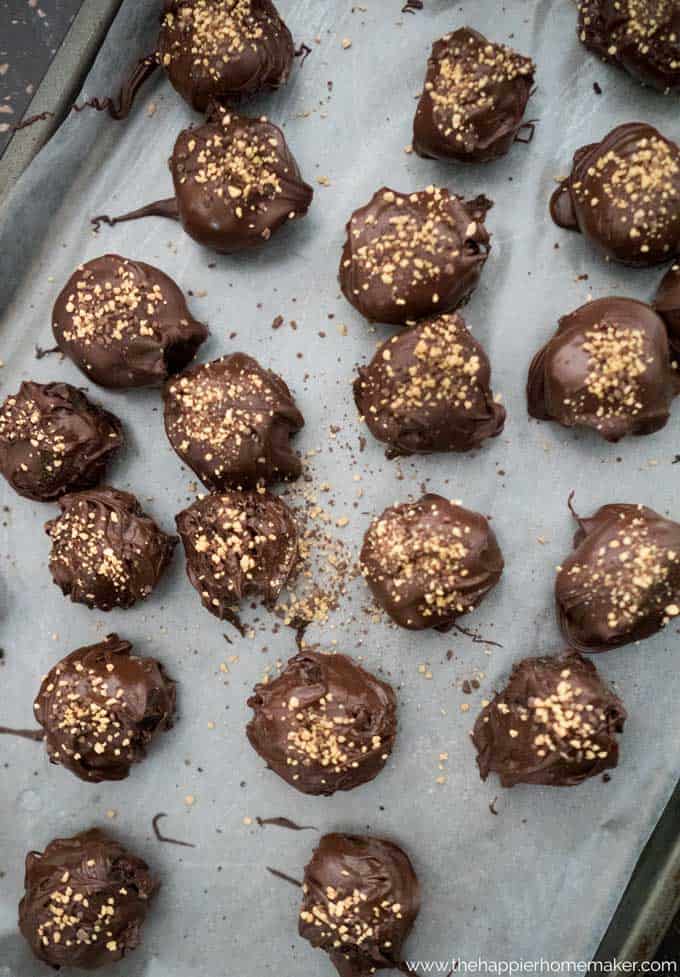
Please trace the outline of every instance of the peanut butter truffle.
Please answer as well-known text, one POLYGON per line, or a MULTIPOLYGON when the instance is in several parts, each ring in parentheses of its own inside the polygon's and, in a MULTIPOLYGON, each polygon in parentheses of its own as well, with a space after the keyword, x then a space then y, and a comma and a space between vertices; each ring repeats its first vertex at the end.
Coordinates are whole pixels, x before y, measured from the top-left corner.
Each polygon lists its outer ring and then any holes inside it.
POLYGON ((339 790, 350 790, 375 778, 383 768, 392 750, 396 734, 396 698, 392 688, 344 655, 304 652, 290 659, 282 673, 272 681, 257 685, 247 703, 255 712, 247 727, 247 736, 252 746, 272 770, 293 787, 306 794, 330 795, 339 790))
POLYGON ((434 43, 427 67, 424 87, 414 118, 413 148, 422 157, 465 162, 484 162, 503 156, 509 151, 523 124, 523 117, 533 84, 535 66, 531 59, 520 54, 505 45, 493 43, 475 30, 464 27, 441 38, 434 43))
POLYGON ((578 653, 571 652, 555 658, 528 658, 514 665, 508 685, 480 712, 471 737, 478 752, 477 761, 482 781, 495 772, 504 788, 520 783, 550 786, 574 786, 618 765, 618 734, 622 733, 627 716, 622 702, 603 682, 593 664, 578 653))
POLYGON ((484 348, 471 336, 461 316, 449 314, 417 324, 390 338, 379 347, 368 367, 360 369, 354 384, 355 401, 372 434, 387 445, 387 458, 444 451, 464 452, 479 446, 487 438, 496 436, 503 430, 506 410, 495 401, 490 387, 491 369, 484 348))
POLYGON ((529 414, 539 419, 554 420, 566 427, 582 426, 592 428, 608 441, 615 442, 626 435, 646 435, 661 429, 668 422, 672 400, 680 390, 680 379, 671 362, 667 332, 663 320, 645 303, 625 298, 609 297, 590 302, 560 319, 556 334, 535 356, 530 367, 527 389, 529 414))
POLYGON ((56 664, 44 678, 34 705, 36 719, 45 731, 45 744, 51 762, 65 767, 82 780, 93 783, 122 780, 128 776, 131 766, 145 759, 148 745, 159 732, 172 727, 176 696, 175 685, 157 660, 132 655, 132 644, 112 633, 103 642, 77 649, 56 664))
POLYGON ((210 490, 218 492, 227 488, 251 488, 261 484, 296 478, 301 474, 301 462, 289 444, 289 438, 303 427, 304 421, 286 384, 280 376, 260 366, 254 358, 242 353, 235 353, 211 362, 197 366, 168 382, 164 392, 166 433, 174 450, 210 490))
POLYGON ((670 260, 680 252, 680 151, 676 143, 666 138, 650 125, 640 122, 631 122, 614 128, 601 142, 584 146, 574 154, 571 173, 553 193, 550 204, 551 217, 558 226, 579 231, 609 259, 633 267, 648 267, 670 260))
POLYGON ((341 288, 348 301, 369 321, 403 325, 425 318, 452 311, 464 302, 475 289, 490 248, 490 237, 484 225, 485 215, 492 205, 483 195, 468 202, 444 189, 431 186, 424 190, 403 194, 385 187, 377 191, 369 203, 354 212, 347 225, 347 236, 340 264, 339 277, 341 288))
POLYGON ((189 579, 200 595, 204 607, 220 619, 232 618, 234 605, 249 596, 261 597, 267 606, 272 606, 292 574, 298 560, 298 534, 293 514, 284 501, 266 491, 243 491, 233 490, 199 499, 176 517, 177 528, 184 546, 189 579))
POLYGON ((403 945, 412 929, 420 907, 420 885, 408 855, 397 844, 378 838, 334 833, 323 836, 304 872, 302 904, 299 917, 299 934, 315 947, 326 951, 341 977, 368 977, 379 969, 407 968, 402 959, 403 945))
POLYGON ((390 507, 372 522, 365 536, 360 557, 361 571, 376 601, 399 626, 413 630, 433 629, 448 631, 459 616, 474 610, 500 579, 505 564, 494 534, 486 518, 438 495, 428 493, 418 501, 390 507))
POLYGON ((19 928, 37 958, 55 969, 70 967, 91 970, 106 966, 124 958, 141 943, 141 927, 146 917, 150 901, 158 886, 146 863, 100 830, 93 829, 70 838, 55 839, 41 852, 33 851, 26 856, 25 893, 19 905, 19 928))
POLYGON ((680 525, 641 505, 629 504, 610 504, 601 507, 591 518, 578 518, 579 529, 574 538, 574 550, 560 566, 556 580, 555 595, 561 629, 570 646, 581 651, 596 652, 618 647, 649 637, 680 615, 680 525))
POLYGON ((52 501, 64 494, 96 485, 104 475, 108 464, 124 443, 121 423, 116 416, 89 400, 82 391, 66 383, 42 384, 25 380, 17 393, 8 397, 0 408, 0 471, 18 494, 36 501, 52 501))
POLYGON ((137 499, 132 494, 108 487, 64 495, 59 501, 61 515, 45 524, 45 530, 52 542, 49 566, 54 581, 72 601, 105 611, 118 607, 126 608, 149 596, 159 581, 172 556, 177 539, 165 534, 141 508, 137 499))
POLYGON ((56 300, 53 312, 53 333, 60 348, 90 380, 104 387, 115 388, 159 386, 168 376, 186 367, 208 335, 208 328, 190 315, 182 292, 172 279, 155 267, 113 254, 107 254, 78 267, 56 300))
POLYGON ((680 264, 675 262, 662 278, 653 301, 653 307, 666 324, 671 354, 676 365, 680 365, 680 264))

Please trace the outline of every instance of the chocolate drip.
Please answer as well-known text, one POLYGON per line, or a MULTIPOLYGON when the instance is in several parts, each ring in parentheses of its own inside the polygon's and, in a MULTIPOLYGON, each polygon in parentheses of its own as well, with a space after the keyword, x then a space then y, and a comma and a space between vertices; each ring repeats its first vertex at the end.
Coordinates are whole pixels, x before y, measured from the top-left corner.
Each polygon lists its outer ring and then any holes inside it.
POLYGON ((36 730, 16 729, 3 726, 0 726, 0 735, 10 735, 37 742, 43 741, 45 733, 41 730, 36 730))
POLYGON ((166 218, 179 221, 179 216, 176 198, 172 197, 151 203, 126 214, 114 217, 106 215, 99 215, 91 219, 94 230, 98 231, 101 224, 105 223, 109 226, 114 226, 119 223, 153 216, 166 218))
POLYGON ((144 82, 160 67, 156 53, 141 58, 135 66, 127 80, 122 85, 117 98, 106 97, 102 98, 93 97, 80 104, 75 104, 71 110, 78 113, 87 108, 91 108, 97 111, 108 111, 110 117, 117 121, 125 120, 130 112, 137 94, 144 82))

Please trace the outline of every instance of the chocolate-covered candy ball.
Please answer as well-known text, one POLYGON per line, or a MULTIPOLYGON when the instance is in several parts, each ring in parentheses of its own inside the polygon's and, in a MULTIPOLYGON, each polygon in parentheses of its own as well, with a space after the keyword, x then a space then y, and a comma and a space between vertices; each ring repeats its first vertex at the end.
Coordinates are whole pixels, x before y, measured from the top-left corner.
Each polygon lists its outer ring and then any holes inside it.
POLYGON ((188 364, 208 335, 208 328, 190 315, 182 292, 172 279, 153 266, 112 254, 106 254, 78 267, 57 298, 53 312, 53 332, 59 347, 91 381, 108 388, 156 386, 188 364))
POLYGON ((618 66, 643 84, 663 92, 677 92, 680 87, 680 9, 675 0, 578 0, 578 33, 583 44, 606 61, 618 66))
POLYGON ((527 389, 529 414, 539 419, 554 420, 567 427, 582 426, 592 428, 608 441, 615 442, 627 434, 646 435, 663 428, 669 419, 672 400, 680 388, 678 375, 671 362, 666 328, 661 318, 645 303, 625 298, 609 297, 590 302, 560 319, 556 334, 535 356, 530 366, 527 389))
POLYGON ((443 631, 449 630, 458 617, 475 609, 485 596, 499 581, 505 563, 494 534, 486 518, 438 495, 428 493, 416 502, 390 507, 373 521, 365 535, 360 557, 360 568, 376 601, 399 626, 413 630, 432 628, 443 631))
POLYGON ((680 525, 641 505, 629 504, 610 504, 601 507, 590 519, 578 518, 579 529, 575 536, 573 552, 563 561, 556 578, 555 593, 561 629, 571 647, 590 652, 604 651, 646 638, 658 631, 680 614, 680 525))
POLYGON ((56 664, 44 678, 34 705, 36 719, 45 731, 45 744, 51 762, 65 767, 81 779, 93 783, 126 779, 132 766, 145 758, 149 743, 161 731, 171 728, 175 707, 175 685, 157 660, 131 654, 132 644, 113 633, 100 643, 77 649, 56 664))
POLYGON ((354 384, 354 397, 359 411, 373 435, 388 445, 387 457, 445 451, 468 451, 501 432, 505 421, 505 409, 495 401, 490 386, 491 371, 489 361, 482 347, 471 335, 461 317, 454 313, 419 323, 390 338, 379 347, 368 367, 360 369, 354 384))
POLYGON ((674 263, 662 278, 653 301, 653 307, 666 324, 671 354, 676 364, 680 364, 680 264, 674 263))
POLYGON ((413 926, 420 907, 420 886, 411 862, 406 853, 397 844, 378 838, 334 833, 323 836, 304 872, 302 904, 299 919, 299 934, 314 946, 327 952, 341 977, 367 977, 378 969, 404 967, 401 949, 413 926))
POLYGON ((71 967, 90 970, 109 965, 125 957, 140 944, 142 926, 146 917, 150 900, 158 886, 147 864, 100 830, 93 829, 70 838, 55 839, 41 852, 33 851, 26 856, 25 893, 19 905, 19 927, 36 957, 54 968, 71 967))
POLYGON ((375 778, 384 766, 392 750, 396 732, 396 697, 391 686, 369 673, 345 655, 304 652, 290 659, 282 673, 272 681, 257 685, 247 703, 255 712, 247 727, 247 736, 252 746, 274 772, 303 793, 317 795, 330 795, 339 790, 350 790, 375 778))
POLYGON ((626 712, 622 702, 601 679, 594 665, 577 653, 566 653, 559 658, 527 658, 515 664, 507 686, 480 712, 471 737, 478 752, 477 760, 481 778, 485 781, 490 773, 497 773, 503 787, 511 787, 519 783, 553 786, 573 786, 618 765, 618 736, 623 730, 626 712))
POLYGON ((473 29, 463 27, 441 38, 434 43, 428 63, 424 86, 414 119, 413 148, 420 156, 445 160, 450 159, 465 162, 481 162, 495 159, 507 153, 511 147, 523 122, 524 113, 533 85, 535 66, 531 59, 520 54, 505 45, 493 43, 473 29))
POLYGON ((367 320, 401 325, 454 310, 474 291, 490 248, 490 238, 483 221, 491 204, 484 196, 468 202, 444 189, 431 186, 424 190, 403 194, 385 187, 377 191, 369 203, 354 212, 347 225, 347 237, 340 264, 339 279, 344 296, 367 320))
POLYGON ((158 41, 158 57, 173 86, 183 98, 199 112, 204 112, 211 100, 226 101, 241 96, 251 96, 265 89, 276 89, 287 81, 293 63, 294 47, 290 33, 271 0, 167 0, 158 41))
POLYGON ((8 396, 0 408, 0 470, 15 491, 24 497, 38 501, 51 501, 66 493, 94 486, 104 476, 108 463, 124 443, 121 423, 117 417, 89 400, 82 391, 66 383, 41 384, 33 381, 23 381, 17 394, 8 396))
POLYGON ((233 606, 246 597, 257 596, 270 606, 274 603, 293 572, 298 559, 298 534, 293 514, 283 500, 267 492, 233 490, 199 499, 176 517, 177 528, 184 546, 188 577, 200 595, 203 606, 220 619, 230 618, 233 606))
POLYGON ((304 421, 286 384, 280 376, 260 366, 254 358, 242 353, 236 353, 192 368, 167 383, 164 393, 166 433, 174 450, 210 490, 219 491, 228 488, 245 488, 299 477, 302 463, 290 447, 289 438, 303 427, 304 421))
POLYGON ((149 596, 157 584, 171 558, 177 538, 165 534, 143 510, 133 494, 108 487, 65 495, 59 501, 62 514, 45 524, 45 530, 52 542, 49 566, 54 581, 72 601, 104 611, 117 607, 126 608, 149 596))
POLYGON ((579 231, 609 259, 634 267, 652 266, 669 260, 680 252, 680 148, 647 123, 633 122, 616 127, 600 142, 581 147, 574 155, 571 173, 553 193, 550 204, 551 216, 558 226, 579 231))

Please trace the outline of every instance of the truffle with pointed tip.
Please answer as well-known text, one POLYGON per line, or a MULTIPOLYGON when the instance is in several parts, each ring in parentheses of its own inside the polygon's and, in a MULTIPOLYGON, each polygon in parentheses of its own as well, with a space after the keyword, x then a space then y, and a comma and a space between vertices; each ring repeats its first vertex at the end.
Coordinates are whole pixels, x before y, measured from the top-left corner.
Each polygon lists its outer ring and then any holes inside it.
POLYGON ((508 788, 520 783, 550 786, 574 786, 618 765, 618 734, 622 733, 627 714, 621 700, 602 680, 593 664, 576 652, 568 652, 559 657, 527 658, 515 664, 507 685, 480 713, 472 733, 481 778, 485 781, 490 773, 497 773, 502 786, 508 788))
POLYGON ((165 429, 173 449, 211 491, 220 491, 229 488, 251 488, 262 484, 297 478, 301 472, 301 461, 291 448, 289 438, 303 427, 304 421, 284 380, 275 373, 260 366, 256 360, 244 353, 235 353, 190 369, 167 383, 164 392, 165 429))
POLYGON ((611 504, 602 506, 591 518, 578 518, 579 529, 574 538, 574 551, 562 562, 556 578, 555 595, 561 629, 570 646, 580 651, 597 652, 619 647, 651 636, 680 615, 680 524, 664 517, 645 506, 633 504, 611 504))
POLYGON ((493 43, 472 28, 463 27, 435 41, 428 63, 424 86, 414 118, 413 149, 422 157, 465 162, 489 161, 507 154, 523 125, 523 118, 533 84, 535 66, 531 59, 502 44, 493 43))
POLYGON ((19 928, 37 958, 53 968, 70 967, 91 970, 106 966, 124 958, 141 943, 141 927, 146 919, 150 901, 158 886, 145 862, 131 853, 101 830, 93 829, 70 838, 54 839, 43 852, 33 851, 26 856, 25 875, 25 893, 19 905, 19 928))
POLYGON ((490 237, 484 225, 485 216, 492 203, 482 196, 467 202, 445 189, 431 186, 424 190, 403 194, 385 187, 378 190, 367 204, 354 212, 346 226, 347 235, 340 263, 339 278, 342 291, 349 302, 369 321, 405 325, 421 319, 452 311, 463 303, 475 289, 490 249, 490 237))
POLYGON ((200 595, 204 607, 220 619, 231 618, 232 608, 246 597, 261 597, 267 606, 272 606, 293 573, 298 561, 298 533, 293 513, 282 499, 265 491, 243 491, 233 490, 200 498, 176 517, 177 529, 184 545, 188 578, 200 595))
POLYGON ((665 273, 659 284, 653 302, 653 307, 666 324, 671 354, 677 366, 680 366, 680 264, 676 263, 665 273))
POLYGON ((299 916, 299 934, 314 947, 325 950, 341 977, 368 977, 379 969, 406 968, 402 958, 403 945, 412 929, 420 908, 420 886, 409 857, 397 844, 380 838, 334 833, 323 836, 304 872, 302 905, 299 916))
POLYGON ((500 579, 505 564, 495 536, 486 518, 438 495, 428 493, 416 502, 389 507, 372 522, 365 535, 360 557, 360 569, 376 601, 399 626, 413 630, 433 629, 448 631, 459 616, 474 610, 500 579))
POLYGON ((680 390, 680 381, 671 361, 666 326, 658 314, 645 303, 625 298, 609 297, 590 302, 559 320, 557 332, 535 356, 530 366, 527 386, 528 408, 530 415, 538 419, 556 421, 566 427, 591 427, 608 441, 616 442, 626 435, 648 435, 664 427, 669 418, 672 401, 680 390))
POLYGON ((553 221, 560 227, 579 231, 608 259, 633 267, 648 267, 670 260, 680 252, 680 150, 676 143, 666 138, 652 126, 641 122, 631 122, 616 127, 599 142, 584 146, 574 154, 570 175, 561 182, 551 197, 550 210, 553 221))
POLYGON ((133 494, 104 486, 98 489, 65 495, 58 501, 62 513, 44 526, 52 542, 49 566, 54 581, 71 600, 102 611, 109 611, 115 607, 126 608, 149 596, 158 583, 171 558, 177 539, 164 533, 143 510, 133 494))
POLYGON ((208 328, 189 314, 184 294, 171 278, 155 267, 114 254, 105 254, 78 267, 57 297, 53 312, 53 333, 61 351, 72 360, 91 381, 105 387, 114 388, 158 386, 189 363, 208 336, 208 328))
POLYGON ((176 697, 175 684, 157 660, 132 655, 132 644, 112 633, 102 642, 77 649, 53 666, 43 680, 34 705, 36 719, 45 731, 45 745, 51 762, 66 768, 82 780, 93 783, 122 780, 128 776, 131 766, 145 759, 148 746, 159 732, 172 728, 176 697))
POLYGON ((271 769, 289 784, 305 794, 330 795, 339 790, 350 790, 375 778, 383 768, 392 750, 396 734, 396 698, 392 687, 361 667, 349 657, 340 653, 326 654, 305 651, 290 659, 282 673, 271 681, 257 685, 247 703, 255 712, 246 729, 249 742, 271 769))
POLYGON ((122 425, 116 416, 89 400, 82 391, 66 383, 41 384, 33 381, 24 381, 17 393, 7 397, 0 409, 0 471, 18 494, 36 501, 52 501, 66 493, 92 487, 102 479, 109 463, 124 443, 122 425))
POLYGON ((368 366, 360 369, 353 389, 357 407, 374 437, 387 444, 387 458, 444 451, 465 452, 481 445, 486 438, 497 436, 503 429, 506 414, 503 406, 495 401, 490 387, 491 369, 485 351, 469 332, 463 319, 456 314, 448 314, 415 325, 390 338, 379 347, 368 366))

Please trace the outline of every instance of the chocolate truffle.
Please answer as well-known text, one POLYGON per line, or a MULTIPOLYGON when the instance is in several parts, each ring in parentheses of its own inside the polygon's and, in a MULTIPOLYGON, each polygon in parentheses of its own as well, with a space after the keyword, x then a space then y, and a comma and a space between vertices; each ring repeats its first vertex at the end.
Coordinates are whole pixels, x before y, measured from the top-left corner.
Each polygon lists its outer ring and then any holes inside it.
POLYGON ((556 580, 555 593, 561 629, 570 646, 579 650, 591 652, 604 651, 643 639, 655 633, 680 614, 680 525, 641 505, 631 504, 610 504, 601 507, 590 519, 578 518, 579 529, 574 538, 574 550, 560 566, 556 580))
POLYGON ((399 626, 413 630, 431 628, 448 631, 458 617, 475 609, 490 590, 498 583, 505 565, 494 534, 486 518, 438 495, 428 493, 418 501, 389 507, 372 522, 365 536, 360 556, 360 568, 376 601, 399 626))
POLYGON ((354 212, 347 225, 347 237, 341 259, 339 274, 341 289, 348 300, 367 320, 398 325, 408 324, 423 318, 452 311, 466 300, 476 287, 490 248, 490 237, 484 225, 486 212, 493 204, 482 196, 468 202, 444 189, 431 186, 424 190, 403 195, 386 187, 377 191, 369 203, 354 212))
POLYGON ((123 216, 94 218, 95 223, 103 221, 109 224, 151 216, 158 216, 179 220, 187 234, 199 243, 220 253, 230 254, 265 243, 279 228, 306 214, 312 202, 313 190, 302 178, 281 130, 264 118, 251 118, 224 112, 216 106, 204 125, 183 130, 178 137, 169 163, 175 188, 175 197, 155 202, 123 216))
POLYGON ((158 886, 146 863, 132 854, 102 831, 93 829, 70 838, 52 840, 43 853, 33 851, 26 856, 25 894, 19 905, 19 927, 36 957, 54 968, 67 967, 95 969, 120 960, 141 943, 140 932, 146 917, 150 900, 158 886))
POLYGON ((42 384, 25 380, 17 393, 8 397, 0 408, 0 471, 18 494, 36 501, 52 501, 65 493, 94 486, 104 476, 108 463, 124 443, 121 423, 117 417, 89 400, 82 391, 66 383, 42 384))
POLYGON ((52 542, 49 564, 54 581, 72 601, 104 611, 117 607, 126 608, 149 596, 157 584, 171 558, 177 539, 165 534, 141 508, 137 499, 132 494, 108 487, 65 495, 58 501, 62 514, 45 524, 45 530, 52 542))
POLYGON ((367 977, 378 969, 403 968, 402 947, 412 928, 420 907, 420 886, 411 862, 406 853, 394 843, 378 838, 334 833, 323 836, 304 872, 303 897, 299 920, 299 934, 315 947, 326 951, 341 977, 367 977))
POLYGON ((475 30, 464 27, 441 38, 434 43, 428 63, 424 86, 414 119, 413 147, 418 155, 429 158, 467 162, 484 162, 503 156, 509 151, 523 123, 523 117, 533 84, 535 66, 532 60, 501 44, 492 43, 475 30))
POLYGON ((668 421, 672 400, 680 389, 678 374, 672 367, 666 328, 661 318, 645 303, 625 298, 609 297, 587 303, 568 315, 561 318, 555 335, 535 356, 530 366, 527 389, 529 414, 535 418, 556 421, 567 427, 582 426, 592 428, 608 441, 615 442, 627 434, 645 435, 661 429, 668 421))
POLYGON ((59 347, 91 381, 108 388, 158 386, 169 376, 183 369, 192 359, 208 335, 208 328, 190 315, 182 292, 172 279, 155 267, 113 254, 107 254, 78 267, 57 298, 53 312, 53 332, 59 347))
POLYGON ((303 652, 290 659, 282 673, 272 681, 257 685, 247 703, 255 712, 247 727, 247 736, 252 746, 272 770, 293 787, 306 794, 331 795, 338 790, 350 790, 375 778, 383 768, 392 750, 396 734, 396 697, 391 686, 369 673, 346 655, 303 652))
POLYGON ((211 362, 193 367, 167 383, 164 391, 166 432, 174 450, 210 490, 219 491, 228 488, 245 488, 297 477, 301 474, 301 461, 290 447, 289 438, 303 427, 304 421, 286 384, 280 376, 260 366, 254 358, 242 353, 235 353, 211 362))
POLYGON ((601 142, 584 146, 574 154, 571 173, 553 193, 550 203, 551 216, 558 226, 579 231, 609 259, 634 267, 652 266, 669 260, 680 252, 680 149, 647 123, 634 122, 615 127, 601 142))
POLYGON ((507 686, 480 712, 471 737, 478 752, 477 760, 481 778, 486 780, 490 772, 498 774, 502 787, 510 787, 522 783, 550 786, 574 786, 619 764, 617 734, 622 733, 626 715, 622 702, 601 679, 594 665, 577 653, 565 653, 560 657, 527 658, 515 664, 507 686))
POLYGON ((680 10, 676 0, 578 0, 578 30, 580 39, 586 47, 606 61, 618 66, 643 84, 663 92, 679 91, 680 87, 680 10))
POLYGON ((680 365, 680 264, 675 263, 666 273, 660 283, 653 301, 653 307, 665 322, 668 333, 668 339, 672 356, 676 364, 680 365))
POLYGON ((204 607, 220 619, 231 618, 234 606, 247 596, 259 596, 269 607, 274 603, 293 572, 298 560, 298 540, 296 524, 292 513, 283 500, 267 492, 232 490, 219 495, 209 495, 195 502, 176 517, 177 528, 185 549, 188 577, 200 596, 204 607))
POLYGON ((359 411, 374 436, 388 445, 387 457, 445 451, 467 452, 503 430, 506 410, 494 400, 490 385, 490 364, 482 347, 471 335, 461 317, 455 313, 419 323, 390 338, 379 347, 368 367, 360 369, 354 384, 354 397, 359 411))
POLYGON ((161 664, 154 659, 132 656, 132 644, 112 633, 102 642, 77 649, 56 664, 44 678, 34 705, 36 719, 45 731, 45 744, 51 762, 65 767, 81 779, 93 783, 126 779, 132 766, 145 758, 148 745, 158 732, 171 728, 175 707, 175 684, 166 674, 161 664))

